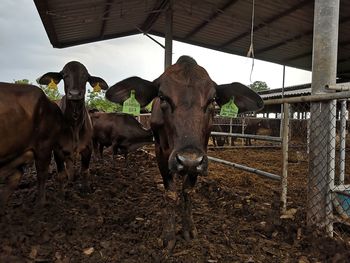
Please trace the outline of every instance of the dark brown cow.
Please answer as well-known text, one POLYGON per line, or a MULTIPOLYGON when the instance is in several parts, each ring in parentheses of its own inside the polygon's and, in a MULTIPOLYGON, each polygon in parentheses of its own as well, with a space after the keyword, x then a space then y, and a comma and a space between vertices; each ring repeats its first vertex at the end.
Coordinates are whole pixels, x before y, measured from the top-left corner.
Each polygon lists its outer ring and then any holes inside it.
POLYGON ((192 217, 191 200, 192 191, 198 176, 207 174, 208 159, 206 154, 212 123, 214 107, 213 102, 216 101, 220 106, 226 103, 234 96, 236 104, 239 108, 239 112, 254 111, 263 108, 263 101, 254 91, 239 83, 219 85, 212 81, 205 69, 199 66, 193 58, 186 56, 181 56, 175 64, 167 68, 159 78, 151 82, 135 77, 128 78, 112 86, 106 93, 106 98, 117 103, 121 103, 129 97, 131 89, 136 91, 136 98, 142 106, 147 105, 154 98, 151 119, 151 126, 155 140, 155 147, 158 164, 165 188, 165 197, 166 207, 164 212, 163 242, 168 251, 173 249, 176 240, 175 231, 175 208, 182 198, 182 217, 183 235, 186 240, 196 237, 197 233, 192 217), (182 194, 180 197, 176 190, 175 176, 182 179, 182 194))
MULTIPOLYGON (((257 135, 259 129, 269 129, 270 131, 270 124, 268 119, 246 119, 247 123, 244 132, 246 134, 257 135)), ((251 138, 245 138, 245 144, 246 146, 250 146, 252 145, 251 140, 251 138)))
POLYGON ((145 145, 153 143, 153 135, 151 130, 146 130, 132 115, 120 113, 113 113, 95 112, 90 114, 93 125, 93 142, 95 155, 99 151, 101 159, 103 154, 103 148, 106 147, 112 146, 114 154, 124 154, 126 160, 127 158, 127 154, 145 145))
POLYGON ((72 150, 71 146, 65 143, 62 134, 66 136, 72 136, 69 128, 65 126, 62 112, 57 105, 49 100, 41 89, 35 86, 18 84, 0 83, 0 184, 4 184, 0 196, 0 211, 2 210, 9 196, 17 185, 23 173, 24 166, 34 160, 36 165, 38 184, 38 200, 41 205, 45 202, 45 183, 51 158, 52 150, 54 149, 64 155, 70 155, 72 150))
MULTIPOLYGON (((48 85, 53 80, 57 85, 63 78, 65 95, 60 101, 59 105, 64 115, 65 121, 71 128, 74 135, 73 142, 75 154, 80 154, 81 158, 81 168, 80 173, 83 178, 83 190, 89 190, 89 167, 92 151, 92 136, 93 130, 89 114, 85 106, 86 83, 88 82, 94 87, 97 83, 102 89, 106 89, 109 87, 102 78, 91 76, 83 64, 73 61, 66 64, 61 72, 50 72, 43 75, 39 80, 40 84, 48 85)), ((65 161, 68 171, 69 177, 73 180, 74 174, 73 162, 72 158, 65 158, 62 155, 55 153, 55 159, 58 171, 62 171, 64 168, 64 163, 65 161)))

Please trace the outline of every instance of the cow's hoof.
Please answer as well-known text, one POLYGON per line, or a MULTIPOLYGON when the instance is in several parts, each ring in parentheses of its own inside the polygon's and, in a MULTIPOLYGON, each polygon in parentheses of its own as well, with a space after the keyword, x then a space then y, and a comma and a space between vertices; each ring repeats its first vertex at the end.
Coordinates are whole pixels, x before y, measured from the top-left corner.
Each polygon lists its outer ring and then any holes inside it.
POLYGON ((164 231, 163 229, 163 247, 164 249, 169 251, 170 252, 174 249, 176 242, 176 236, 175 231, 172 227, 169 231, 164 231))
POLYGON ((88 194, 92 193, 92 188, 90 184, 86 183, 83 183, 79 185, 80 187, 80 192, 83 194, 88 194))
POLYGON ((5 214, 5 206, 0 204, 0 217, 3 217, 5 214))
POLYGON ((183 236, 186 241, 190 241, 192 239, 196 239, 198 237, 198 233, 196 228, 194 227, 190 230, 183 230, 183 236))
POLYGON ((163 246, 168 253, 171 253, 175 247, 176 242, 176 238, 174 237, 170 239, 164 238, 163 241, 163 246))

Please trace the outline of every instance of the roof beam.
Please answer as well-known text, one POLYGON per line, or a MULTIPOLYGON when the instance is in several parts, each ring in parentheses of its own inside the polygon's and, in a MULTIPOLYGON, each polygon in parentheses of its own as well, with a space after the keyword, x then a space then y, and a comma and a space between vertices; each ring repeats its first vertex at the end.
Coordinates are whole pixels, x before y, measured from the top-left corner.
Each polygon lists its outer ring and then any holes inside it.
POLYGON ((127 31, 119 33, 107 35, 103 35, 101 38, 100 36, 84 39, 71 41, 69 42, 64 42, 59 44, 61 45, 55 47, 60 48, 64 48, 78 45, 92 43, 90 42, 94 42, 111 39, 128 36, 138 34, 139 32, 139 31, 135 29, 136 30, 127 31))
POLYGON ((145 33, 148 33, 152 28, 152 27, 158 19, 161 14, 161 11, 165 9, 169 4, 170 1, 168 0, 159 0, 155 3, 154 7, 141 26, 138 27, 145 33))
POLYGON ((227 9, 240 0, 229 0, 231 1, 227 1, 224 5, 217 9, 215 11, 211 16, 202 23, 195 28, 184 37, 186 38, 190 38, 194 35, 196 34, 209 24, 211 22, 215 19, 227 9))
POLYGON ((39 0, 34 0, 35 4, 41 18, 43 25, 47 26, 46 27, 46 31, 51 44, 54 46, 52 47, 58 47, 59 45, 56 31, 51 17, 48 13, 49 9, 48 6, 47 1, 39 0), (43 12, 40 12, 40 10, 43 10, 43 12))
MULTIPOLYGON (((253 31, 255 32, 259 30, 288 15, 300 9, 309 4, 315 2, 312 0, 303 0, 305 1, 301 2, 294 6, 278 14, 255 26, 254 25, 253 31)), ((250 35, 251 31, 252 30, 249 30, 229 40, 221 45, 221 47, 224 47, 229 45, 245 37, 250 35)))
POLYGON ((287 44, 291 42, 299 40, 304 37, 309 36, 313 34, 313 30, 309 30, 297 35, 296 35, 292 37, 277 43, 270 46, 265 47, 257 50, 253 53, 255 53, 255 55, 263 53, 273 49, 275 49, 279 47, 287 44))
POLYGON ((105 30, 106 24, 110 14, 111 5, 113 4, 114 0, 106 0, 105 7, 103 15, 103 19, 101 28, 100 33, 100 38, 103 38, 105 30))
MULTIPOLYGON (((302 58, 312 56, 312 52, 309 51, 304 53, 282 60, 285 62, 288 62, 302 58)), ((346 40, 346 41, 339 42, 338 47, 343 47, 349 45, 350 45, 350 40, 346 40)), ((338 60, 338 63, 344 62, 342 60, 338 60)))
MULTIPOLYGON (((254 52, 256 54, 254 55, 260 54, 287 44, 294 41, 300 40, 301 38, 309 36, 313 34, 313 30, 309 30, 294 36, 288 39, 282 41, 270 46, 268 46, 264 48, 259 49, 254 52)), ((339 24, 342 24, 347 22, 350 21, 350 16, 346 17, 341 18, 339 24)))

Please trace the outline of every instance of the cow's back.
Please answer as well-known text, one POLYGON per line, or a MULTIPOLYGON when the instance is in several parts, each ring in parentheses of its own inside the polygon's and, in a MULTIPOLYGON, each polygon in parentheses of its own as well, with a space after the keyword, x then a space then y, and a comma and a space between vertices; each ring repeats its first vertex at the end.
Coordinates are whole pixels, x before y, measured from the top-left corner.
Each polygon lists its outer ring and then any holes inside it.
POLYGON ((57 122, 62 116, 58 107, 52 103, 38 87, 30 85, 25 85, 4 83, 0 83, 0 163, 4 163, 12 159, 26 151, 35 151, 36 146, 43 140, 44 141, 52 137, 57 135, 59 127, 52 124, 57 122))

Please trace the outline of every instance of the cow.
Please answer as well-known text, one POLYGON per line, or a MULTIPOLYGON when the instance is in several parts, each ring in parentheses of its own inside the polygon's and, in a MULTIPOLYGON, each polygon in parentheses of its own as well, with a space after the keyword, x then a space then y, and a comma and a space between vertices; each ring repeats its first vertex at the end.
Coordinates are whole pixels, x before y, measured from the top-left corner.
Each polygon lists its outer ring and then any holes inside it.
MULTIPOLYGON (((215 135, 211 135, 213 143, 214 148, 215 147, 220 146, 218 147, 223 147, 225 144, 227 140, 227 137, 225 136, 215 135)), ((223 125, 218 124, 214 124, 216 125, 213 125, 212 131, 219 132, 226 132, 222 126, 223 125)))
POLYGON ((113 154, 123 154, 127 164, 127 154, 145 145, 153 143, 153 135, 151 130, 146 130, 132 115, 121 113, 90 112, 91 119, 93 124, 93 137, 94 153, 96 154, 99 152, 101 160, 103 156, 103 148, 106 147, 112 146, 113 154))
MULTIPOLYGON (((244 130, 245 135, 246 134, 257 135, 259 130, 265 129, 263 130, 269 130, 269 135, 271 135, 272 131, 271 126, 270 128, 270 123, 268 119, 245 119, 247 120, 247 124, 244 130)), ((251 138, 245 138, 245 144, 246 146, 250 146, 252 145, 251 140, 251 138)))
MULTIPOLYGON (((47 85, 52 81, 57 84, 63 79, 64 83, 64 90, 65 94, 59 102, 59 106, 63 113, 65 121, 71 128, 74 134, 73 138, 74 154, 75 158, 78 153, 81 157, 81 165, 80 174, 83 180, 83 191, 89 191, 89 165, 92 153, 92 138, 93 130, 91 120, 85 105, 86 82, 89 82, 92 87, 99 85, 102 89, 106 90, 108 87, 107 83, 100 77, 91 76, 84 65, 76 61, 71 61, 64 66, 61 72, 49 72, 40 77, 38 81, 40 84, 47 85)), ((63 171, 65 163, 67 167, 69 179, 71 180, 75 179, 75 174, 73 165, 74 159, 70 158, 66 158, 55 151, 54 155, 58 171, 63 171)))
POLYGON ((193 221, 191 198, 198 176, 207 174, 208 165, 207 148, 211 130, 215 101, 220 106, 226 103, 233 97, 240 113, 248 111, 257 111, 263 107, 263 102, 259 95, 244 85, 236 82, 230 84, 218 85, 211 79, 205 69, 197 64, 195 60, 188 56, 181 56, 176 63, 170 66, 156 79, 152 82, 138 77, 131 77, 117 83, 108 89, 106 93, 106 99, 116 103, 121 103, 129 97, 131 90, 135 90, 136 98, 141 106, 145 106, 153 99, 151 118, 151 127, 155 141, 155 152, 158 165, 163 181, 165 191, 164 198, 165 202, 162 239, 165 251, 171 252, 175 246, 176 236, 175 212, 178 204, 182 203, 182 233, 186 241, 197 237, 197 231, 193 221), (180 197, 176 190, 176 178, 182 179, 181 203, 180 197))
MULTIPOLYGON (((3 211, 9 197, 18 184, 24 172, 25 166, 34 160, 36 168, 38 184, 38 203, 42 206, 45 202, 45 184, 48 174, 49 166, 53 150, 55 150, 63 156, 72 154, 72 146, 66 143, 65 138, 72 137, 69 127, 65 125, 63 115, 59 107, 53 102, 51 102, 40 88, 32 85, 4 83, 0 83, 0 184, 3 184, 3 188, 0 194, 0 211, 3 211)), ((65 176, 66 170, 61 170, 61 176, 65 176)))

